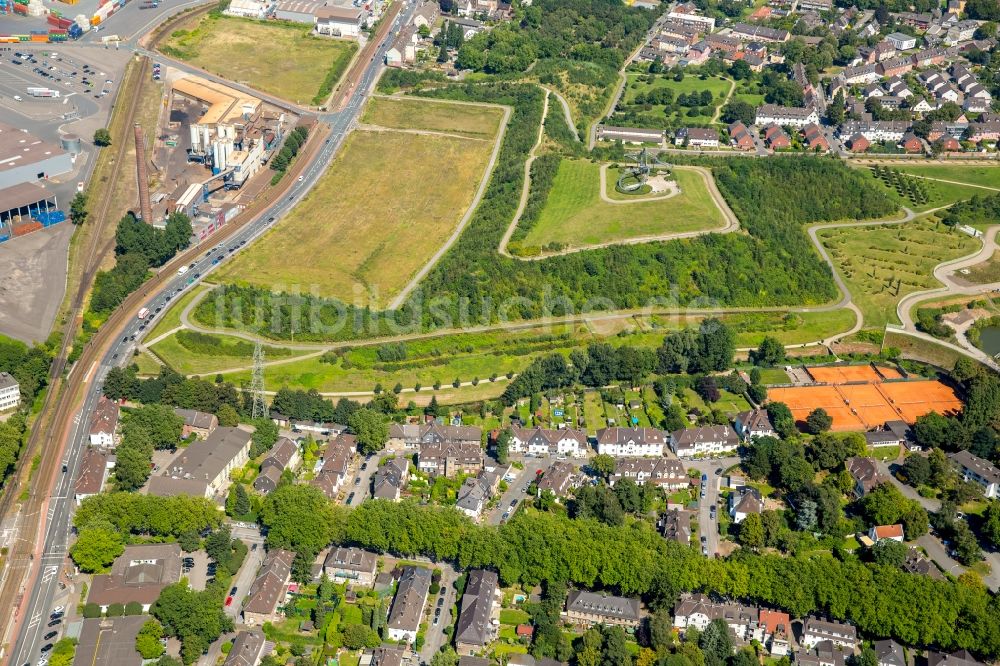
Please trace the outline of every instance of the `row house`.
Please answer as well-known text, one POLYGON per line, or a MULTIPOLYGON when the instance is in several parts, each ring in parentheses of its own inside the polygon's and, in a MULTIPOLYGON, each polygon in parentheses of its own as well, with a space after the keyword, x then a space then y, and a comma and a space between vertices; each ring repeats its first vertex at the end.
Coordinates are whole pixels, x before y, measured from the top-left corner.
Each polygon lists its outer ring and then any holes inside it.
POLYGON ((979 122, 971 123, 969 127, 969 140, 975 143, 979 143, 984 141, 991 142, 996 142, 1000 137, 1000 121, 988 121, 984 122, 979 122))
POLYGON ((586 432, 575 429, 545 429, 537 427, 532 429, 513 428, 508 450, 511 453, 516 453, 534 456, 558 456, 585 457, 589 450, 589 446, 586 432))
POLYGON ((851 137, 858 134, 863 135, 869 142, 889 142, 898 143, 909 129, 909 123, 902 121, 876 121, 868 119, 859 121, 847 121, 840 126, 839 135, 851 137))
POLYGON ((478 441, 474 442, 468 441, 462 442, 449 441, 422 444, 418 453, 417 464, 419 470, 432 476, 454 477, 459 474, 476 474, 483 468, 483 450, 478 441))
POLYGON ((546 470, 543 475, 541 480, 537 482, 537 490, 540 495, 546 492, 551 492, 557 497, 565 496, 571 487, 573 487, 577 480, 577 468, 569 462, 557 461, 546 470))
POLYGON ((716 34, 712 34, 705 37, 705 41, 716 51, 728 54, 734 54, 742 50, 743 44, 737 39, 726 35, 716 34))
POLYGON ((299 447, 295 442, 286 437, 281 437, 274 445, 261 465, 260 472, 253 484, 254 489, 263 494, 268 494, 276 489, 285 470, 294 471, 301 459, 299 447))
POLYGON ((683 464, 676 458, 660 457, 662 458, 624 458, 616 460, 616 468, 609 480, 610 485, 614 486, 619 480, 630 479, 638 485, 650 485, 673 491, 688 487, 690 482, 683 464))
POLYGON ((374 499, 386 499, 399 502, 403 490, 409 481, 409 464, 406 458, 392 458, 379 466, 372 479, 372 494, 374 499))
POLYGON ((929 141, 936 141, 944 137, 950 137, 956 139, 961 139, 970 125, 968 121, 961 120, 957 120, 952 122, 942 121, 938 121, 932 122, 928 138, 929 141))
POLYGON ((482 444, 482 428, 471 426, 452 426, 433 423, 429 424, 390 424, 388 444, 391 448, 400 448, 415 449, 424 444, 438 444, 449 442, 482 444))
POLYGON ((891 15, 897 22, 921 30, 927 30, 931 25, 935 17, 930 13, 899 12, 891 15))
POLYGON ((675 134, 675 145, 687 145, 693 147, 719 147, 719 136, 717 131, 713 129, 703 128, 689 128, 685 127, 677 130, 675 134))
MULTIPOLYGON (((597 126, 596 133, 596 139, 599 141, 619 141, 636 144, 648 143, 661 144, 664 138, 664 131, 655 129, 643 128, 632 128, 611 126, 602 124, 597 126)), ((390 432, 390 442, 392 441, 390 432)))
POLYGON ((733 147, 737 149, 750 151, 755 149, 755 142, 749 130, 742 121, 736 121, 729 126, 728 130, 730 138, 730 142, 733 147))
POLYGON ((679 430, 670 434, 670 447, 678 457, 691 457, 701 455, 714 455, 733 452, 738 448, 740 441, 739 437, 730 425, 715 425, 679 430))
POLYGON ((699 29, 681 22, 673 21, 668 21, 659 26, 657 38, 675 38, 682 41, 686 51, 686 47, 697 42, 701 34, 699 29))
POLYGON ((845 84, 866 84, 877 81, 883 76, 878 65, 872 64, 868 64, 845 68, 838 76, 845 84))
POLYGON ((704 32, 712 32, 715 28, 715 19, 711 17, 696 14, 673 11, 667 14, 667 20, 678 23, 686 26, 696 28, 704 32))
POLYGON ((905 99, 912 96, 913 92, 910 90, 906 81, 899 76, 891 76, 885 84, 885 88, 889 95, 891 95, 905 99))
POLYGON ((357 448, 355 435, 340 434, 328 444, 323 456, 322 466, 310 483, 319 488, 329 499, 335 499, 341 488, 348 478, 351 463, 353 459, 357 448))
POLYGON ((91 446, 107 448, 114 448, 117 441, 116 432, 119 419, 119 408, 117 403, 102 395, 99 399, 91 420, 89 436, 91 446))
POLYGON ((610 455, 614 457, 651 456, 659 457, 663 455, 668 436, 664 431, 652 428, 638 428, 610 427, 597 430, 597 454, 610 455))
POLYGON ((814 108, 788 107, 771 104, 764 104, 756 110, 755 123, 760 126, 771 124, 782 126, 804 127, 805 125, 819 123, 818 113, 814 108))
POLYGON ((801 644, 809 650, 824 641, 830 641, 835 645, 850 651, 854 650, 858 645, 857 631, 854 626, 843 622, 825 620, 810 616, 803 623, 801 644))
POLYGON ((691 43, 682 38, 671 35, 662 35, 651 40, 651 45, 657 53, 676 54, 686 54, 691 43))
POLYGON ((719 619, 724 620, 739 644, 745 644, 756 641, 768 648, 773 656, 783 656, 788 654, 792 633, 791 620, 787 613, 730 602, 715 602, 702 593, 684 595, 674 608, 674 627, 682 632, 691 627, 703 632, 713 620, 719 619))
POLYGON ((243 608, 243 619, 245 624, 253 626, 277 621, 282 617, 281 607, 285 602, 291 577, 291 567, 295 553, 288 550, 272 550, 268 554, 248 592, 248 596, 243 608))
POLYGON ((878 65, 878 70, 883 77, 889 77, 900 76, 909 72, 913 69, 913 63, 911 58, 903 56, 891 58, 882 62, 878 65))
POLYGON ((736 37, 747 41, 751 40, 764 42, 781 43, 786 42, 790 39, 791 35, 789 31, 782 29, 777 29, 744 23, 738 23, 731 29, 731 34, 736 37))
POLYGON ((621 597, 581 590, 571 590, 568 595, 563 616, 570 623, 578 627, 587 628, 600 624, 608 626, 620 626, 631 629, 637 628, 643 618, 639 599, 621 597))

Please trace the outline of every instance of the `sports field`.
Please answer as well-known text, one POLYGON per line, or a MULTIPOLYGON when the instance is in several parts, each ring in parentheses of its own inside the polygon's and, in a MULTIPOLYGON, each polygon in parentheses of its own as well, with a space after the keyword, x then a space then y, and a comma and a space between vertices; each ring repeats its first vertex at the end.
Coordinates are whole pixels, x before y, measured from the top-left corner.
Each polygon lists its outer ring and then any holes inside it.
POLYGON ((699 172, 676 167, 674 175, 681 189, 679 195, 660 201, 649 201, 624 204, 611 204, 600 198, 600 165, 587 161, 563 159, 560 165, 546 203, 537 221, 523 241, 524 246, 544 247, 554 243, 570 248, 580 248, 633 238, 720 228, 725 224, 722 214, 711 197, 699 172))
POLYGON ((326 82, 331 89, 343 74, 358 47, 355 41, 310 36, 311 28, 300 24, 277 22, 265 22, 227 16, 207 15, 192 28, 174 31, 160 48, 166 54, 184 60, 223 78, 249 86, 299 104, 312 104, 326 82))
POLYGON ((940 285, 933 276, 933 268, 943 262, 973 253, 980 247, 980 242, 964 234, 924 218, 904 224, 857 227, 841 227, 820 232, 819 237, 847 283, 855 302, 863 310, 865 327, 882 327, 888 322, 898 323, 895 311, 896 305, 903 296, 914 291, 933 288, 940 285))
MULTIPOLYGON (((804 422, 809 413, 818 408, 823 408, 833 419, 832 429, 836 431, 848 431, 869 430, 883 425, 886 421, 901 420, 912 424, 919 417, 932 411, 944 414, 954 413, 961 409, 962 403, 951 388, 936 380, 905 381, 818 385, 768 389, 768 400, 787 404, 797 422, 804 422)), ((815 376, 816 367, 808 370, 815 376)))
POLYGON ((384 131, 356 131, 351 133, 334 163, 303 201, 264 237, 223 267, 217 279, 259 285, 272 290, 297 284, 304 292, 340 298, 351 304, 386 304, 450 236, 470 205, 486 169, 494 143, 488 140, 384 131))
POLYGON ((893 368, 885 367, 874 368, 869 365, 849 365, 847 366, 819 366, 807 368, 808 373, 818 382, 823 383, 843 384, 853 382, 877 382, 886 379, 898 379, 902 378, 899 372, 893 368))
POLYGON ((481 105, 461 104, 428 100, 421 98, 407 98, 373 97, 368 104, 360 122, 390 128, 425 130, 492 140, 499 130, 504 111, 499 108, 481 105))

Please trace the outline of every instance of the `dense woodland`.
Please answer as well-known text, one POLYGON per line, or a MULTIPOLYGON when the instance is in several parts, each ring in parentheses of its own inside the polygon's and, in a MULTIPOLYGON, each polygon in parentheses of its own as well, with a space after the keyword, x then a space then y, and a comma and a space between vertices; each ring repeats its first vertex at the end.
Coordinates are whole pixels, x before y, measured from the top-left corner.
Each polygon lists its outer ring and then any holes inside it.
POLYGON ((714 165, 719 187, 749 234, 705 235, 695 239, 612 247, 529 262, 508 259, 497 254, 499 241, 515 213, 523 181, 523 164, 536 138, 543 94, 534 86, 511 84, 447 87, 426 92, 428 96, 513 105, 514 111, 494 172, 481 203, 465 231, 398 312, 380 312, 349 307, 338 301, 281 293, 281 305, 264 289, 230 285, 219 288, 196 308, 196 318, 204 324, 239 328, 263 325, 271 337, 305 340, 342 340, 383 335, 398 329, 429 329, 497 322, 499 304, 510 304, 505 313, 510 320, 566 315, 586 309, 630 309, 675 299, 673 303, 751 307, 825 303, 837 296, 828 268, 817 256, 801 226, 808 222, 881 216, 894 210, 894 205, 874 186, 835 160, 815 157, 796 160, 732 160, 714 165), (316 321, 329 330, 316 330, 316 321))

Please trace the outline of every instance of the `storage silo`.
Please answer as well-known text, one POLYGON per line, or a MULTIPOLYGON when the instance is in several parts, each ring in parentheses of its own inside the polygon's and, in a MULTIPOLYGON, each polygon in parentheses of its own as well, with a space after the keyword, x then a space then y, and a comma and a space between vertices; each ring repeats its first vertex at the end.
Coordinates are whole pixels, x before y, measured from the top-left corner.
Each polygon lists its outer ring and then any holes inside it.
POLYGON ((74 156, 79 154, 81 151, 81 141, 79 135, 72 133, 68 133, 61 136, 60 143, 63 150, 74 156))

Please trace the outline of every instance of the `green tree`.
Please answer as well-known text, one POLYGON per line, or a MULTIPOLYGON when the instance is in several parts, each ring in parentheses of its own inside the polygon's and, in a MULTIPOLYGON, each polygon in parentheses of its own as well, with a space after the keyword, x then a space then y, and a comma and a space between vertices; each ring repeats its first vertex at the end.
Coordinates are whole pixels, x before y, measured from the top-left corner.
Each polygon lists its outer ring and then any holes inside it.
POLYGON ((244 485, 240 483, 234 483, 231 487, 226 499, 226 512, 230 517, 245 516, 251 512, 252 506, 247 492, 244 485))
POLYGON ((794 418, 789 408, 785 403, 772 401, 767 404, 766 409, 770 421, 774 427, 776 432, 783 438, 787 438, 797 433, 794 418))
POLYGON ((160 641, 164 634, 162 625, 155 619, 150 619, 145 622, 136 636, 135 645, 136 651, 145 659, 154 659, 162 655, 165 651, 163 646, 160 641))
POLYGON ((99 573, 105 570, 124 550, 124 541, 122 537, 107 521, 93 523, 80 530, 78 539, 70 549, 70 555, 81 571, 89 573, 99 573))
POLYGON ((216 414, 220 426, 227 427, 236 427, 239 423, 239 415, 234 407, 228 404, 222 404, 216 414))
POLYGON ((250 457, 255 459, 264 453, 270 450, 277 440, 279 435, 278 428, 276 424, 268 418, 262 417, 253 421, 254 431, 251 444, 250 457))
POLYGON ((751 360, 755 365, 768 367, 777 365, 784 361, 785 357, 785 350, 784 346, 777 338, 770 336, 765 336, 756 350, 751 353, 751 360))
POLYGON ((169 449, 175 447, 180 440, 183 426, 183 419, 175 413, 170 406, 161 404, 149 404, 139 408, 125 411, 122 417, 122 427, 123 439, 142 431, 146 434, 155 449, 169 449))
POLYGON ((895 541, 886 539, 882 539, 871 548, 871 553, 872 561, 879 565, 895 567, 900 567, 904 562, 908 552, 908 548, 905 544, 895 541))
POLYGON ((615 471, 616 463, 614 457, 608 454, 596 454, 590 461, 589 466, 597 473, 606 478, 615 471))
POLYGON ((103 147, 110 146, 112 142, 112 139, 109 131, 105 128, 98 128, 94 133, 93 138, 93 142, 96 146, 103 147))
POLYGON ((812 434, 818 434, 826 432, 831 428, 833 421, 832 417, 822 407, 817 407, 809 413, 806 419, 806 431, 812 434))
POLYGON ((339 517, 333 506, 316 486, 294 484, 280 487, 267 496, 261 511, 261 520, 268 530, 267 539, 270 548, 283 548, 314 556, 323 548, 329 544, 335 535, 339 517))
POLYGON ((383 415, 371 409, 361 408, 352 414, 348 424, 356 436, 359 454, 365 455, 380 451, 385 445, 388 439, 388 423, 383 415))
POLYGON ((739 524, 739 543, 745 547, 757 550, 764 546, 764 530, 761 516, 755 513, 751 513, 745 517, 743 521, 739 524))
POLYGON ((509 447, 512 437, 512 433, 509 428, 505 428, 498 435, 496 439, 495 446, 496 459, 501 464, 507 464, 509 453, 509 447))
POLYGON ((721 111, 721 118, 723 122, 730 124, 737 122, 742 122, 748 127, 754 124, 755 120, 755 110, 753 106, 744 100, 732 100, 724 105, 721 111))
POLYGON ((1000 500, 992 500, 988 505, 983 515, 983 534, 990 543, 996 548, 1000 548, 1000 500))
POLYGON ((49 657, 49 666, 71 666, 74 659, 77 642, 75 638, 66 637, 61 639, 55 643, 49 657))
POLYGON ((729 628, 724 619, 713 619, 699 638, 699 646, 705 655, 705 666, 724 666, 727 662, 732 653, 733 645, 729 628))
POLYGON ((459 659, 457 654, 453 648, 449 645, 446 645, 431 658, 430 666, 457 666, 459 659))
POLYGON ((87 198, 86 194, 82 192, 78 192, 71 201, 69 215, 71 222, 75 225, 82 225, 87 221, 89 214, 87 207, 87 198))
POLYGON ((343 645, 350 649, 372 648, 377 647, 381 642, 377 633, 373 631, 368 625, 362 624, 349 624, 343 628, 343 645))

